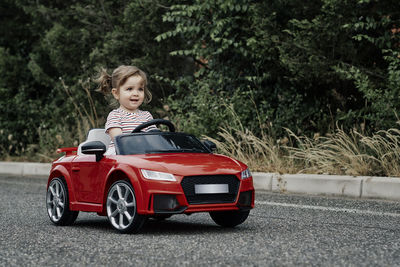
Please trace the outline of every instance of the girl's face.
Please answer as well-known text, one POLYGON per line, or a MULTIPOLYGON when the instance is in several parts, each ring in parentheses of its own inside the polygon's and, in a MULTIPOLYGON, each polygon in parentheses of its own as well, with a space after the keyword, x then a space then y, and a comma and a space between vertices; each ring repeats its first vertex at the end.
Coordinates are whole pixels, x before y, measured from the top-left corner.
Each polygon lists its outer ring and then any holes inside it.
POLYGON ((120 108, 128 112, 134 113, 140 106, 144 100, 144 81, 140 76, 136 75, 128 78, 123 85, 120 86, 119 89, 113 88, 112 91, 114 98, 118 100, 120 104, 120 108))

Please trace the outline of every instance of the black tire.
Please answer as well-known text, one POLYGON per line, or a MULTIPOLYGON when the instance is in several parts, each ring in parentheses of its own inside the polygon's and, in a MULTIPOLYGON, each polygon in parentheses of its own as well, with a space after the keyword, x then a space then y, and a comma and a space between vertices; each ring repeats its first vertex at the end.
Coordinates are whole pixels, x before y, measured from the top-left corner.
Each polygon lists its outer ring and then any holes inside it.
POLYGON ((219 225, 223 227, 234 227, 244 222, 247 218, 250 212, 250 210, 244 211, 236 210, 238 211, 226 211, 210 212, 210 215, 214 222, 219 225))
POLYGON ((57 177, 52 179, 47 190, 46 199, 46 207, 48 215, 52 223, 62 226, 69 225, 73 224, 77 217, 80 211, 71 211, 69 208, 69 201, 68 188, 66 183, 64 179, 59 177, 57 177))
POLYGON ((139 231, 146 221, 147 217, 143 215, 137 214, 137 203, 135 193, 133 188, 130 183, 123 180, 121 180, 114 183, 110 188, 107 195, 107 199, 106 206, 107 216, 111 225, 117 230, 121 233, 135 233, 139 232, 139 231))

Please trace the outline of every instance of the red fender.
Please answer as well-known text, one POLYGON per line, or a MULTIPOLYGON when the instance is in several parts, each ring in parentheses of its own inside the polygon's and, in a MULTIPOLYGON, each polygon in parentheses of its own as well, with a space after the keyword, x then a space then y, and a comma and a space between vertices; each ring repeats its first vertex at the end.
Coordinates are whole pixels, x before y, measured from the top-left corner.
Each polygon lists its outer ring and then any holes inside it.
POLYGON ((115 182, 120 179, 117 178, 121 176, 121 172, 128 179, 132 186, 134 190, 137 204, 137 209, 138 213, 144 213, 147 209, 147 200, 143 194, 138 176, 135 172, 129 165, 123 164, 118 164, 111 169, 107 175, 107 177, 104 187, 103 185, 104 190, 103 195, 104 196, 103 201, 103 212, 105 209, 105 205, 108 191, 110 186, 115 182))
POLYGON ((47 187, 47 189, 52 179, 56 177, 63 177, 65 180, 67 184, 68 190, 69 200, 70 204, 72 202, 76 202, 76 198, 74 192, 75 191, 70 189, 74 187, 72 187, 72 183, 70 175, 66 167, 62 165, 58 165, 54 166, 53 164, 52 170, 51 168, 49 179, 48 177, 47 187))

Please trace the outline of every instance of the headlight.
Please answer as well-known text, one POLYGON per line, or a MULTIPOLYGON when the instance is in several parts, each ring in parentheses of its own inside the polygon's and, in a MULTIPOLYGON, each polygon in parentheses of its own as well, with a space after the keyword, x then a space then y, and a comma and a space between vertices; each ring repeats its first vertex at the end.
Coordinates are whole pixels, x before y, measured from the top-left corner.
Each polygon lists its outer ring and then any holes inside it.
POLYGON ((153 171, 142 169, 141 168, 141 172, 144 177, 151 180, 155 180, 172 181, 176 181, 176 180, 173 174, 161 172, 153 171))
POLYGON ((241 179, 245 179, 251 177, 252 175, 249 169, 247 169, 241 172, 241 179))

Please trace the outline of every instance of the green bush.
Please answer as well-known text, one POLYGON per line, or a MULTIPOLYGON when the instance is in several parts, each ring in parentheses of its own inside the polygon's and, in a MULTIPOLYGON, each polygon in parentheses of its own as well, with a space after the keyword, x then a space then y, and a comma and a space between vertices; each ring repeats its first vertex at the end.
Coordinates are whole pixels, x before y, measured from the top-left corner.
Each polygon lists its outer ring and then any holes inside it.
POLYGON ((118 1, 52 1, 4 0, 0 5, 0 54, 0 113, 0 146, 2 154, 22 155, 28 150, 44 154, 49 153, 60 143, 54 135, 61 130, 64 145, 71 145, 82 140, 88 128, 103 125, 106 116, 112 108, 104 96, 96 92, 93 78, 102 66, 111 70, 121 64, 135 64, 149 74, 150 87, 155 100, 146 107, 157 117, 169 117, 183 130, 198 135, 204 134, 216 137, 220 126, 235 123, 227 109, 234 109, 244 126, 260 137, 266 128, 272 136, 280 137, 286 134, 283 128, 289 128, 295 133, 311 136, 315 133, 323 134, 334 131, 336 122, 346 130, 356 127, 366 132, 374 132, 394 127, 399 111, 399 87, 400 1, 357 0, 345 1, 333 0, 291 1, 205 0, 177 1, 172 0, 118 1))
POLYGON ((396 123, 398 88, 395 78, 398 58, 392 54, 399 46, 398 19, 398 2, 390 1, 390 5, 375 1, 342 1, 332 0, 304 2, 304 1, 279 2, 244 1, 197 1, 173 6, 163 17, 164 21, 175 23, 175 29, 159 35, 156 39, 161 42, 180 35, 185 40, 184 45, 171 51, 172 55, 191 57, 198 67, 193 75, 179 77, 177 85, 182 87, 169 99, 179 118, 188 114, 191 119, 184 124, 195 131, 215 135, 215 129, 226 117, 223 107, 227 102, 234 105, 243 123, 257 132, 258 119, 272 127, 272 131, 278 135, 284 134, 283 127, 288 127, 299 133, 312 134, 316 132, 325 133, 334 130, 336 121, 348 129, 355 126, 372 131, 378 128, 387 129, 396 123), (200 106, 199 101, 210 106, 210 113, 200 106), (208 117, 212 117, 213 124, 209 122, 208 117), (254 116, 257 110, 260 116, 254 116))

